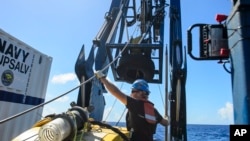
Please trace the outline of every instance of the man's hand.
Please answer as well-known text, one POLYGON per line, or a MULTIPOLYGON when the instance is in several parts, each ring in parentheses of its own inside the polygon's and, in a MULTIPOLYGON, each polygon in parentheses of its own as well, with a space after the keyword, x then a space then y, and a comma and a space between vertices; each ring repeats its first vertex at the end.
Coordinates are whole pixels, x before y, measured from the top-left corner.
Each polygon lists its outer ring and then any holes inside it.
POLYGON ((100 71, 96 71, 95 74, 95 76, 99 79, 105 77, 107 77, 100 71))
POLYGON ((166 115, 165 114, 164 119, 168 121, 168 126, 170 123, 170 119, 168 115, 166 115))

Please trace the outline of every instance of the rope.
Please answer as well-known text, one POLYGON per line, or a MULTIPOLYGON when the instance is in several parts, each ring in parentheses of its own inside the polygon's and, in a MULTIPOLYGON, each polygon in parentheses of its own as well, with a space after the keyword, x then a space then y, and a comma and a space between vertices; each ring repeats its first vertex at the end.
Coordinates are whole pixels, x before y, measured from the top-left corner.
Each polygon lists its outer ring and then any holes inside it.
POLYGON ((162 92, 159 85, 158 86, 159 90, 162 102, 163 106, 163 110, 165 107, 165 105, 163 97, 162 92))
POLYGON ((125 107, 122 114, 119 119, 115 125, 117 126, 120 122, 121 118, 122 118, 127 108, 125 107))
MULTIPOLYGON (((115 99, 112 106, 111 105, 111 109, 108 113, 104 121, 108 121, 107 120, 110 114, 113 109, 113 108, 117 101, 117 99, 115 99)), ((124 83, 123 82, 120 88, 121 90, 122 88, 124 83)))
MULTIPOLYGON (((115 99, 112 106, 110 111, 108 113, 104 121, 106 122, 111 113, 113 109, 115 104, 116 104, 117 100, 118 99, 115 99)), ((127 108, 125 107, 123 111, 123 112, 118 120, 115 125, 117 126, 120 122, 120 121, 122 118, 127 108)), ((122 88, 124 83, 123 82, 120 88, 121 90, 122 88)))
POLYGON ((115 132, 119 135, 125 140, 123 141, 129 141, 128 137, 118 129, 114 127, 110 126, 112 125, 107 124, 97 121, 90 121, 91 124, 97 125, 108 128, 109 129, 110 129, 115 132))
POLYGON ((82 85, 92 80, 95 76, 90 77, 88 80, 87 80, 74 88, 63 94, 48 101, 40 104, 24 111, 17 114, 4 119, 0 121, 0 125, 1 124, 10 120, 16 118, 20 116, 36 109, 52 102, 58 99, 59 98, 60 98, 66 95, 80 87, 82 85))

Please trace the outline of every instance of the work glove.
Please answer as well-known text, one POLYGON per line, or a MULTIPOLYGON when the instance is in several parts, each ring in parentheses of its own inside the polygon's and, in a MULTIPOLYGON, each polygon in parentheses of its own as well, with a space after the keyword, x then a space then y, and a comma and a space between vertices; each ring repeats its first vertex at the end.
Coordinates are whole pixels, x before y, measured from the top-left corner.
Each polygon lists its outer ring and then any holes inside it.
POLYGON ((94 73, 97 78, 99 79, 105 77, 107 77, 99 70, 94 73))
POLYGON ((166 116, 165 114, 164 119, 168 121, 168 124, 170 124, 170 118, 167 114, 166 116))

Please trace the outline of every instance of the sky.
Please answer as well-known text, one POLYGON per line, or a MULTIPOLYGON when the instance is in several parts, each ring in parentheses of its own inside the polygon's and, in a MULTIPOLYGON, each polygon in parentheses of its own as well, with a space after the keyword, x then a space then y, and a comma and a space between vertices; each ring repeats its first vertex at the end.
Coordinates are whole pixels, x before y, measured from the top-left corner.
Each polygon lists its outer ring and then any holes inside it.
MULTIPOLYGON (((9 0, 1 2, 0 17, 0 28, 15 37, 43 53, 48 55, 53 58, 46 95, 46 101, 52 99, 65 93, 79 85, 74 69, 76 60, 83 44, 86 46, 86 56, 87 56, 93 40, 101 28, 104 21, 104 17, 110 6, 111 0, 76 0, 72 1, 66 0, 9 0)), ((186 84, 187 124, 220 124, 227 125, 233 123, 233 109, 231 83, 231 75, 225 71, 222 65, 217 63, 217 61, 196 61, 187 56, 187 79, 186 84)), ((217 24, 215 17, 216 13, 229 15, 232 8, 231 0, 192 0, 192 2, 185 0, 181 0, 182 32, 182 42, 185 47, 187 43, 186 33, 189 27, 196 23, 217 24)), ((44 106, 43 116, 53 113, 59 114, 66 111, 70 108, 70 103, 77 100, 78 89, 57 100, 44 106)), ((125 107, 110 94, 105 94, 106 107, 104 116, 104 120, 109 121, 124 121, 124 117, 121 117, 123 110, 125 107), (110 115, 108 114, 111 109, 110 115)), ((163 116, 164 112, 164 84, 150 84, 150 100, 155 103, 155 106, 163 116)), ((124 92, 129 94, 131 84, 114 82, 124 92)), ((165 39, 164 44, 169 44, 168 40, 169 36, 168 28, 165 28, 165 39)), ((168 8, 166 8, 166 14, 165 21, 166 27, 169 22, 168 8)), ((107 79, 114 81, 110 72, 107 79)), ((199 48, 194 46, 193 49, 194 50, 199 48)))

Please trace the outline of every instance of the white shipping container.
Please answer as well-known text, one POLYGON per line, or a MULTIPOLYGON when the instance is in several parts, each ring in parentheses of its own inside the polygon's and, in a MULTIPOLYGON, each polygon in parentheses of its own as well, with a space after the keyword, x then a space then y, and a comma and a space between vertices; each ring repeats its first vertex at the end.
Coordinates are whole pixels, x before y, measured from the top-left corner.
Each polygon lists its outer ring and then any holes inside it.
MULTIPOLYGON (((0 30, 0 78, 1 76, 0 85, 0 121, 29 109, 44 102, 46 93, 47 87, 52 61, 52 57, 42 53, 21 41, 1 29, 0 30)), ((2 141, 9 141, 18 135, 31 127, 35 122, 40 120, 42 115, 43 107, 41 107, 11 120, 1 123, 0 124, 0 135, 2 141)))

